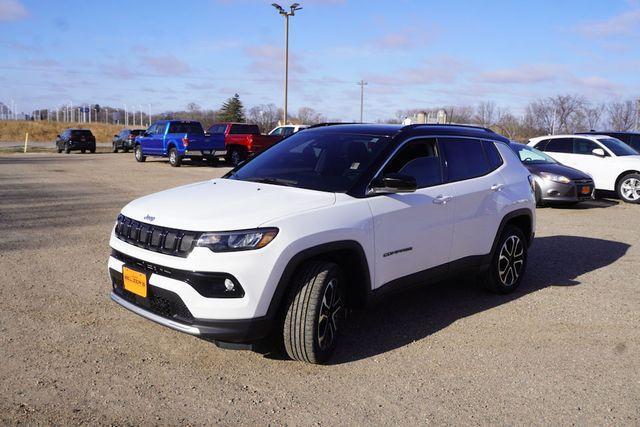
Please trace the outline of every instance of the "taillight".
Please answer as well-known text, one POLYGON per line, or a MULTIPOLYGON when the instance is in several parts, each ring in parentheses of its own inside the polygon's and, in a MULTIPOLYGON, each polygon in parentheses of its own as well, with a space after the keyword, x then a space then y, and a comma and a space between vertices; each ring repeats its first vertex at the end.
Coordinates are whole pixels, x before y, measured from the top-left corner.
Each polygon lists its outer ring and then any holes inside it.
POLYGON ((189 144, 189 140, 187 136, 185 135, 182 139, 183 144, 186 148, 189 144))

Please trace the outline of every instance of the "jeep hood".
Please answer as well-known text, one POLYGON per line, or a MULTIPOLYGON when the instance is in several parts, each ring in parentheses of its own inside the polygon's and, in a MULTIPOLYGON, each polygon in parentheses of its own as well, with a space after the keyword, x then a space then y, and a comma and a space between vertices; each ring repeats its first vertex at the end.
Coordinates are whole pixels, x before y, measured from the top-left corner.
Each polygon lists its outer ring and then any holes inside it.
POLYGON ((226 231, 255 228, 277 218, 299 212, 325 207, 335 203, 335 194, 331 193, 276 185, 225 179, 216 179, 167 190, 146 196, 131 202, 123 208, 122 214, 138 221, 171 228, 196 231, 226 231))

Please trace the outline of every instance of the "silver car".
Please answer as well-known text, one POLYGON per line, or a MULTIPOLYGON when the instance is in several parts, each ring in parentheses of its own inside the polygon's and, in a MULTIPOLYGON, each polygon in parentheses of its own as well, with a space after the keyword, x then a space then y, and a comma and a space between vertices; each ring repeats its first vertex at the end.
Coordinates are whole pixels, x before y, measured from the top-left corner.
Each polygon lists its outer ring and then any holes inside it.
POLYGON ((512 142, 510 146, 534 178, 536 202, 539 207, 550 202, 559 202, 567 204, 571 204, 593 199, 595 189, 592 177, 581 171, 561 164, 546 154, 532 147, 520 143, 512 142))

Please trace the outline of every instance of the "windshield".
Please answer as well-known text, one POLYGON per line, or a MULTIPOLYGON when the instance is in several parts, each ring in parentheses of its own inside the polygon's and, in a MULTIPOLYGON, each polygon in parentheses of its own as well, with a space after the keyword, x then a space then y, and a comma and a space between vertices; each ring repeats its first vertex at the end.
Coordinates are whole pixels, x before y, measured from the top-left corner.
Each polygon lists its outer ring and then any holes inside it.
POLYGON ((557 163, 554 159, 542 152, 534 148, 521 144, 510 144, 512 149, 519 157, 523 164, 553 164, 557 163))
POLYGON ((71 133, 73 137, 91 137, 93 136, 90 130, 73 130, 71 133))
POLYGON ((639 153, 635 150, 626 144, 619 140, 614 138, 598 138, 597 140, 611 151, 617 156, 621 156, 638 155, 639 153))
POLYGON ((198 122, 171 122, 170 124, 168 134, 202 134, 203 130, 201 124, 198 122))
POLYGON ((387 144, 390 138, 381 136, 329 133, 302 132, 295 134, 272 147, 231 174, 228 178, 247 181, 261 182, 329 192, 347 192, 387 144))

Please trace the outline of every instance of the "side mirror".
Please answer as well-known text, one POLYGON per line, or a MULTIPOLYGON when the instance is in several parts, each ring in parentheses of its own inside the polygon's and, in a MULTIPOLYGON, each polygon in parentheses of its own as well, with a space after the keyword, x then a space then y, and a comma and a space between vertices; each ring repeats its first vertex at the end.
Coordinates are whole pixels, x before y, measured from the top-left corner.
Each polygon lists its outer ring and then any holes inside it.
POLYGON ((601 148, 597 148, 592 150, 592 154, 599 157, 605 157, 606 155, 605 151, 601 148))
POLYGON ((58 133, 57 138, 60 138, 60 135, 58 133))
POLYGON ((417 183, 415 178, 411 176, 393 173, 385 175, 381 178, 377 178, 372 182, 371 191, 374 194, 383 194, 406 193, 416 192, 417 187, 417 183))
POLYGON ((118 138, 118 135, 114 135, 115 138, 118 138))
POLYGON ((148 131, 145 131, 142 136, 147 137, 150 135, 148 131))

